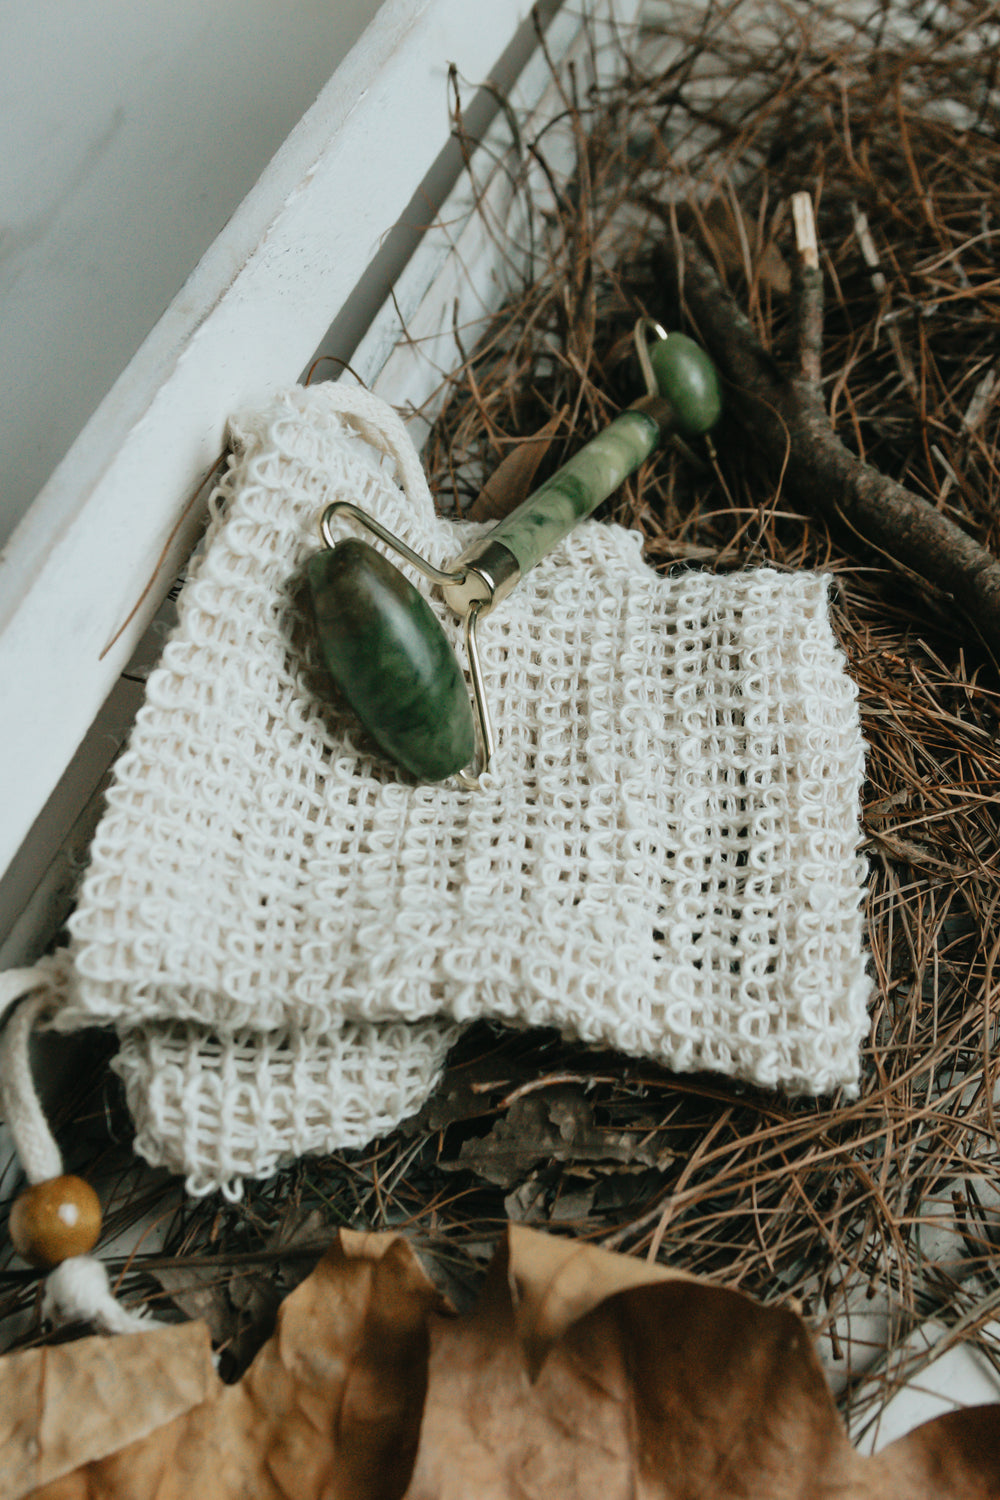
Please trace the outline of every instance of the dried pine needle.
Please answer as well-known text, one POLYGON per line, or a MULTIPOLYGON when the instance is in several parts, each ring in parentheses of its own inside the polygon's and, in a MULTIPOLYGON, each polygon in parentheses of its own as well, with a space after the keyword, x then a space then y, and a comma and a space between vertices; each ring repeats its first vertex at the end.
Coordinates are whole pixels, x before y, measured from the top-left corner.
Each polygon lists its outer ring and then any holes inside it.
MULTIPOLYGON (((819 1335, 850 1412, 864 1417, 927 1358, 906 1341, 915 1324, 933 1314, 944 1332, 996 1352, 988 1321, 999 1311, 1000 1173, 996 1136, 1000 999, 1000 685, 995 667, 943 599, 851 533, 793 505, 743 442, 732 440, 705 469, 666 453, 625 487, 608 512, 641 531, 654 566, 823 568, 836 578, 833 620, 859 691, 869 760, 864 806, 868 936, 875 987, 859 1098, 790 1099, 703 1076, 686 1077, 542 1036, 477 1025, 459 1043, 442 1091, 418 1119, 364 1153, 298 1162, 235 1204, 181 1201, 175 1185, 129 1162, 126 1119, 98 1060, 96 1094, 65 1100, 62 1123, 74 1142, 69 1162, 103 1186, 112 1230, 160 1214, 157 1232, 128 1259, 124 1291, 168 1301, 157 1271, 186 1266, 207 1275, 223 1341, 239 1364, 249 1348, 238 1327, 248 1268, 290 1286, 334 1225, 400 1226, 425 1249, 454 1298, 466 1298, 508 1214, 717 1278, 763 1298, 799 1302, 819 1335), (507 1143, 499 1186, 495 1126, 519 1110, 534 1132, 507 1143)), ((501 310, 439 396, 425 460, 442 508, 465 510, 504 454, 560 416, 544 462, 552 468, 631 397, 627 334, 638 312, 665 318, 652 248, 685 233, 698 241, 779 360, 794 357, 788 267, 795 253, 790 198, 804 189, 814 198, 827 305, 820 377, 830 419, 849 447, 940 507, 997 555, 1000 551, 1000 412, 995 355, 1000 302, 1000 107, 996 7, 960 0, 934 5, 668 4, 645 33, 618 38, 628 57, 623 83, 586 93, 577 77, 563 100, 577 157, 570 183, 533 229, 534 275, 501 310)), ((0 1314, 15 1343, 38 1338, 34 1276, 12 1267, 0 1273, 0 1314)), ((544 165, 548 141, 524 139, 524 161, 544 165)))

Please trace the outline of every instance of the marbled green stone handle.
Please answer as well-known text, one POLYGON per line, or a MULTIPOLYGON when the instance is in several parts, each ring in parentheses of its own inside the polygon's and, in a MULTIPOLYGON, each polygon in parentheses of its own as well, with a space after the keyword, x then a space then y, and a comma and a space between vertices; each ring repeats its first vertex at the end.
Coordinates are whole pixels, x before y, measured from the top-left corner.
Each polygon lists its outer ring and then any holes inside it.
POLYGON ((708 432, 721 414, 721 393, 715 368, 703 350, 685 335, 673 334, 650 347, 650 359, 661 399, 652 398, 655 415, 637 406, 618 416, 490 533, 490 540, 504 546, 515 558, 523 576, 577 524, 591 514, 652 452, 670 431, 690 439, 708 432))
POLYGON ((525 574, 567 534, 617 488, 653 451, 661 439, 657 421, 644 413, 630 409, 615 419, 490 532, 490 540, 502 544, 515 556, 521 575, 525 574))

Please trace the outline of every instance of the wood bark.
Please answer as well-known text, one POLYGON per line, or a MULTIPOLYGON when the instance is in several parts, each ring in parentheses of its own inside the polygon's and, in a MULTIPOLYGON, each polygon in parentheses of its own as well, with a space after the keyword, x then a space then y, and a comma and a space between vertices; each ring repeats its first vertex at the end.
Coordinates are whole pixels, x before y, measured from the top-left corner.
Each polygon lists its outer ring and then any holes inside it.
POLYGON ((817 353, 822 334, 822 284, 820 271, 800 270, 796 287, 800 372, 787 373, 758 341, 749 322, 696 246, 684 239, 681 260, 667 259, 661 268, 725 380, 728 410, 797 501, 848 527, 894 561, 948 595, 967 618, 995 660, 1000 659, 1000 561, 935 506, 861 460, 848 449, 832 429, 819 390, 817 353))

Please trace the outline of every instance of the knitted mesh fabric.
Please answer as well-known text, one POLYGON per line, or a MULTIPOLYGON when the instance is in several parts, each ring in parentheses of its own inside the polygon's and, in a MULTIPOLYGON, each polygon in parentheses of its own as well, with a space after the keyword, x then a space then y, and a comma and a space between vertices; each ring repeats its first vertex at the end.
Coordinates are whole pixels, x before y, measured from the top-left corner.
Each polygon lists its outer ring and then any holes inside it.
MULTIPOLYGON (((819 1092, 855 1084, 869 989, 862 940, 858 812, 863 755, 855 695, 828 620, 826 578, 761 569, 727 576, 690 572, 662 579, 643 563, 637 533, 583 523, 480 626, 483 667, 501 746, 480 790, 415 784, 386 765, 345 708, 329 696, 302 605, 301 563, 318 545, 317 518, 333 498, 357 502, 433 561, 445 564, 481 529, 438 519, 402 422, 374 396, 337 383, 283 393, 268 410, 234 425, 237 453, 216 498, 208 541, 180 599, 180 615, 116 773, 71 926, 72 979, 55 1025, 116 1024, 124 1041, 119 1061, 145 1156, 184 1171, 199 1188, 269 1171, 283 1155, 358 1143, 397 1121, 431 1091, 456 1024, 480 1017, 547 1027, 686 1070, 709 1069, 772 1087, 819 1092)), ((434 605, 454 643, 460 630, 442 605, 434 605)))
POLYGON ((419 1109, 439 1077, 444 1053, 459 1030, 430 1023, 377 1026, 347 1024, 327 1038, 306 1037, 302 1032, 263 1033, 246 1031, 223 1036, 184 1021, 124 1030, 114 1068, 122 1078, 136 1130, 134 1149, 148 1161, 185 1176, 188 1191, 197 1196, 219 1187, 237 1197, 243 1178, 268 1176, 284 1161, 311 1153, 364 1145, 419 1109))

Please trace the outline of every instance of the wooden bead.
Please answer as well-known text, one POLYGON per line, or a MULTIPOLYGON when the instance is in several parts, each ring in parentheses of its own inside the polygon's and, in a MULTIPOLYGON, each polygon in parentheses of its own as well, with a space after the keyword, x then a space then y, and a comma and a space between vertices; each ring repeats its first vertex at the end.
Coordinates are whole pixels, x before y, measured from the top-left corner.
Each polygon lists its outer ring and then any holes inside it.
POLYGON ((12 1208, 9 1221, 10 1237, 17 1254, 37 1268, 49 1269, 72 1257, 87 1253, 96 1243, 100 1235, 102 1214, 99 1199, 89 1184, 74 1175, 64 1175, 31 1186, 18 1197, 12 1208))

